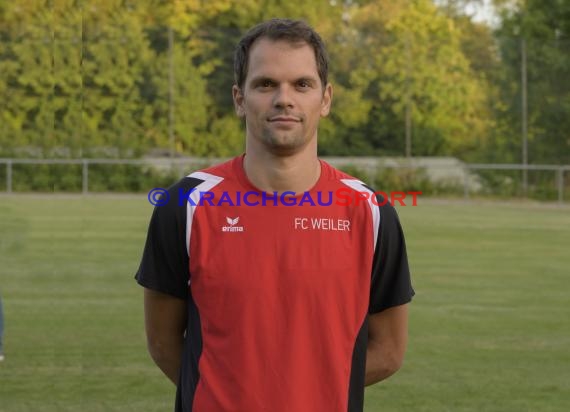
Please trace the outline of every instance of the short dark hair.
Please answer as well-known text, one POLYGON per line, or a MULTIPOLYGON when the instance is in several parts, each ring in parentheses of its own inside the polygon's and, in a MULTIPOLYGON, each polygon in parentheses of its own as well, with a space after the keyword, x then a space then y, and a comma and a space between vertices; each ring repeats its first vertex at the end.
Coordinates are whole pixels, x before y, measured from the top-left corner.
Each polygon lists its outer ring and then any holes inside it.
POLYGON ((237 45, 234 56, 234 76, 236 85, 240 88, 243 87, 248 71, 250 49, 257 39, 262 38, 267 38, 274 41, 283 40, 293 43, 305 42, 313 48, 315 55, 319 77, 324 88, 328 81, 328 66, 329 62, 328 57, 324 43, 318 33, 303 21, 287 19, 271 19, 252 28, 244 35, 237 45))

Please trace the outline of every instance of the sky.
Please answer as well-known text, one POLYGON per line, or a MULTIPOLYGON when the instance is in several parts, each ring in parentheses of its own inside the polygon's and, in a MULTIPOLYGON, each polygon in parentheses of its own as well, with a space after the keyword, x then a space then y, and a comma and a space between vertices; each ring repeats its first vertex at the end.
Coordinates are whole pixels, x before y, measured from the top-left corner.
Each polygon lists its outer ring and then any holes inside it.
MULTIPOLYGON (((480 0, 478 1, 466 1, 467 5, 463 7, 467 15, 473 16, 473 20, 477 22, 483 22, 491 26, 496 26, 500 23, 494 11, 493 4, 492 6, 493 0, 480 0)), ((446 4, 445 0, 432 0, 437 4, 446 4)))
POLYGON ((476 6, 472 5, 468 5, 466 8, 467 14, 473 15, 473 19, 478 22, 484 22, 490 25, 497 25, 498 21, 493 9, 491 0, 483 0, 481 5, 476 6))

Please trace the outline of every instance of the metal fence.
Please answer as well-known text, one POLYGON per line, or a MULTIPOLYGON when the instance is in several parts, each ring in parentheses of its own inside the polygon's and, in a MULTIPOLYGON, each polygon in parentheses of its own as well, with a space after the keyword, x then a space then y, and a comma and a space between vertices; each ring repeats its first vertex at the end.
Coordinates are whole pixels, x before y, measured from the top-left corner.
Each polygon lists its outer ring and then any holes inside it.
MULTIPOLYGON (((478 173, 485 171, 502 171, 521 172, 520 178, 522 182, 524 171, 549 172, 553 174, 551 182, 556 194, 556 199, 560 204, 565 203, 566 172, 570 172, 570 165, 533 165, 511 164, 467 164, 451 158, 452 162, 435 162, 428 158, 397 159, 389 158, 357 157, 324 157, 322 159, 341 169, 351 168, 359 170, 372 182, 379 171, 389 169, 421 169, 426 171, 429 179, 435 181, 453 181, 456 188, 460 187, 462 196, 467 200, 482 190, 478 181, 478 173)), ((5 182, 4 193, 19 193, 19 190, 14 190, 14 165, 79 165, 81 170, 81 193, 86 194, 90 193, 90 167, 97 165, 122 165, 143 166, 158 171, 174 171, 181 176, 188 172, 227 160, 220 158, 205 158, 188 157, 184 158, 120 159, 40 159, 0 158, 0 165, 4 165, 5 175, 5 182)), ((521 194, 522 198, 528 196, 526 186, 521 194)))

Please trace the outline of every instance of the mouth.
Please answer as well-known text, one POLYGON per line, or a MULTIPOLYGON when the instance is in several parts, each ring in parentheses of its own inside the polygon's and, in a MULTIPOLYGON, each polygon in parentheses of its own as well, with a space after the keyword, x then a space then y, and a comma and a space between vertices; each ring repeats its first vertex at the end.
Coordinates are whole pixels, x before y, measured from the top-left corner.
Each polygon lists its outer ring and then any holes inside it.
POLYGON ((285 116, 279 115, 281 116, 277 116, 271 117, 267 120, 271 123, 277 123, 275 122, 284 123, 297 123, 301 122, 301 119, 293 116, 285 116))

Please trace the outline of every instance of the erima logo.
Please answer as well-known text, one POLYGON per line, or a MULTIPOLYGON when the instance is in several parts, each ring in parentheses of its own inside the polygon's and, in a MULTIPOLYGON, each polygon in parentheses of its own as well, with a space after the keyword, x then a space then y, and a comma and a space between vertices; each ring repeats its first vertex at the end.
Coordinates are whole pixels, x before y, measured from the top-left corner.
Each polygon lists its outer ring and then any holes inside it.
POLYGON ((245 227, 241 226, 235 226, 237 225, 239 221, 239 217, 237 217, 233 219, 229 217, 226 217, 226 220, 229 226, 223 226, 222 229, 223 232, 243 232, 245 227))

